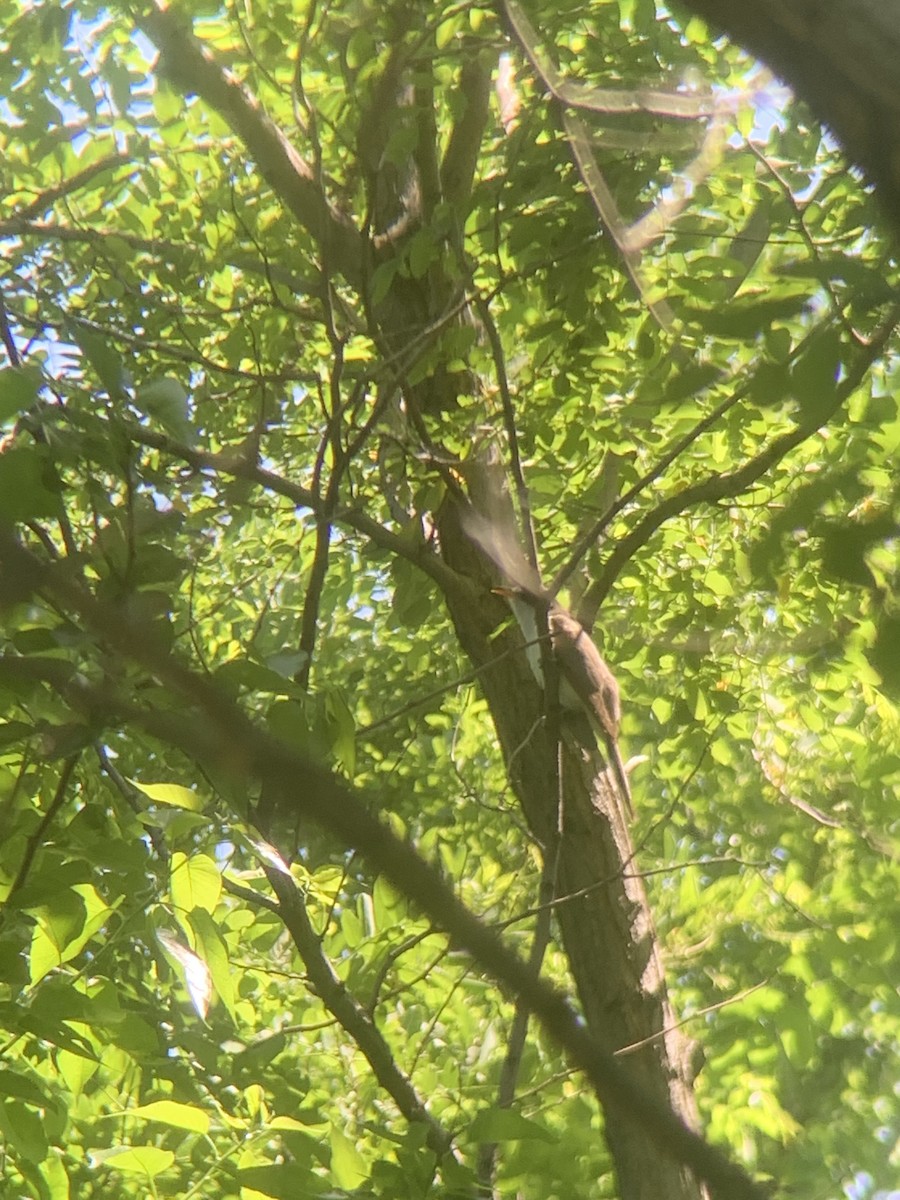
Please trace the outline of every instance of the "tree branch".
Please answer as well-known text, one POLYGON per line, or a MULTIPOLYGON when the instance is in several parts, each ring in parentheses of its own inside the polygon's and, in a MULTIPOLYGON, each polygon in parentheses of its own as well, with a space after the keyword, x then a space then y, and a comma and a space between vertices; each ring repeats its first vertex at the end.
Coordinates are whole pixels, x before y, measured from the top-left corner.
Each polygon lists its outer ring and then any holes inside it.
POLYGON ((306 968, 309 982, 325 1007, 357 1045, 369 1063, 378 1081, 410 1123, 425 1122, 427 1129, 427 1144, 439 1157, 451 1151, 451 1135, 429 1113, 410 1080, 400 1069, 378 1027, 336 974, 322 949, 320 940, 310 923, 303 897, 293 879, 275 868, 265 867, 265 873, 278 899, 278 911, 306 968))
POLYGON ((90 164, 77 173, 40 193, 33 201, 17 210, 12 220, 29 220, 47 211, 58 200, 78 190, 100 174, 117 166, 127 163, 134 169, 134 159, 131 154, 115 152, 90 164))
POLYGON ((222 116, 240 138, 268 184, 318 244, 323 261, 337 269, 352 285, 361 286, 363 279, 364 244, 359 232, 327 199, 309 166, 291 145, 283 133, 235 78, 222 69, 175 9, 166 9, 152 3, 141 7, 137 19, 138 26, 159 49, 161 74, 176 84, 185 95, 196 93, 222 116))
POLYGON ((480 148, 489 112, 491 80, 491 69, 480 55, 464 63, 460 73, 458 93, 465 98, 465 107, 452 128, 440 168, 440 179, 444 199, 461 213, 465 212, 470 196, 480 148))
POLYGON ((630 534, 618 542, 599 576, 585 592, 581 607, 587 612, 596 612, 609 592, 622 569, 634 554, 646 544, 659 527, 672 517, 702 503, 715 503, 723 499, 736 496, 747 490, 772 467, 829 421, 859 385, 872 363, 884 352, 888 339, 900 320, 900 305, 896 305, 890 312, 879 329, 859 355, 847 375, 835 388, 833 402, 773 441, 756 456, 731 473, 723 475, 711 475, 667 498, 644 517, 630 534))
MULTIPOLYGON (((134 423, 122 422, 122 427, 127 436, 135 443, 157 449, 192 466, 197 470, 210 469, 230 477, 245 479, 288 499, 297 506, 318 513, 319 503, 313 492, 245 459, 224 453, 205 451, 177 441, 169 436, 134 423)), ((334 516, 335 521, 362 534, 376 545, 410 562, 435 581, 445 592, 458 593, 471 590, 472 584, 454 571, 432 552, 424 540, 411 541, 394 533, 354 506, 336 509, 334 516)))
POLYGON ((151 712, 117 696, 109 687, 94 688, 73 677, 66 696, 92 713, 136 725, 191 757, 212 760, 248 788, 257 780, 347 846, 354 847, 447 934, 453 944, 468 952, 502 987, 519 996, 575 1064, 583 1070, 603 1103, 612 1104, 642 1125, 661 1148, 708 1183, 719 1200, 767 1200, 768 1191, 687 1126, 664 1103, 649 1094, 582 1023, 562 993, 534 976, 533 969, 461 903, 441 875, 374 815, 379 805, 363 798, 317 762, 302 756, 257 726, 209 680, 190 671, 158 641, 153 631, 94 599, 65 571, 44 563, 20 545, 7 525, 0 527, 0 565, 14 577, 19 596, 39 592, 62 604, 126 658, 140 664, 198 710, 151 712))
POLYGON ((36 827, 27 839, 21 863, 6 898, 4 903, 8 903, 25 884, 35 856, 45 834, 63 805, 74 770, 80 757, 80 751, 67 757, 64 761, 53 799, 36 827))

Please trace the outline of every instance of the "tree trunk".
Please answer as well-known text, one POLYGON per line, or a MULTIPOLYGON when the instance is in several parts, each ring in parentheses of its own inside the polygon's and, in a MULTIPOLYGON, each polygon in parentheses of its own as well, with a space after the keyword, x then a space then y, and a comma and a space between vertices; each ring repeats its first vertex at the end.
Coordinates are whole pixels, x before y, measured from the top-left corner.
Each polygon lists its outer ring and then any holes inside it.
MULTIPOLYGON (((446 600, 460 643, 477 669, 492 713, 513 788, 546 861, 555 862, 555 913, 587 1026, 610 1050, 626 1050, 627 1062, 647 1092, 667 1102, 688 1125, 698 1126, 690 1069, 690 1044, 677 1029, 667 995, 659 950, 643 883, 636 873, 633 845, 603 761, 588 737, 583 745, 566 730, 562 736, 562 755, 543 718, 543 700, 529 668, 517 630, 511 629, 498 636, 495 629, 510 616, 505 604, 489 590, 496 580, 460 525, 456 503, 449 499, 438 514, 442 553, 448 564, 484 585, 484 604, 478 607, 447 594, 446 600), (557 783, 559 761, 562 765, 562 789, 557 783)), ((664 1154, 640 1126, 609 1104, 605 1113, 606 1136, 616 1172, 621 1200, 698 1200, 706 1193, 687 1171, 664 1154)))

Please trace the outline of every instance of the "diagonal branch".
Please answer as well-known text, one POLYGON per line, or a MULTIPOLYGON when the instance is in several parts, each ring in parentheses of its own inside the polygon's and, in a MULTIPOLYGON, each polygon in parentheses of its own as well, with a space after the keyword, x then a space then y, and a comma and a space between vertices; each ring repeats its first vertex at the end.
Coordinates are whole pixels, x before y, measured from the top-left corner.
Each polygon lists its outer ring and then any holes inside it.
MULTIPOLYGON (((586 553, 600 539, 615 517, 649 486, 662 476, 668 467, 691 445, 741 399, 751 385, 747 384, 730 395, 701 419, 681 438, 646 472, 629 488, 613 502, 576 542, 568 557, 551 582, 548 591, 555 596, 578 566, 586 553)), ((588 622, 591 615, 599 605, 598 601, 590 610, 580 604, 578 615, 582 623, 588 622)))
POLYGON ((22 546, 8 527, 0 527, 0 567, 14 579, 19 597, 38 592, 62 604, 126 658, 143 666, 195 709, 151 712, 121 698, 108 686, 92 688, 73 675, 66 692, 70 700, 92 713, 135 725, 193 758, 210 759, 248 787, 257 780, 344 844, 358 849, 375 870, 380 871, 502 986, 520 997, 577 1067, 583 1070, 603 1103, 612 1104, 641 1124, 660 1147, 709 1183, 718 1200, 764 1200, 768 1192, 676 1116, 668 1105, 648 1093, 596 1037, 589 1033, 560 991, 534 976, 533 970, 463 904, 438 872, 376 816, 379 806, 348 786, 320 764, 298 753, 254 723, 212 682, 186 668, 149 629, 94 598, 64 570, 46 564, 22 546))
POLYGON ((310 923, 304 900, 292 878, 270 866, 264 871, 278 899, 278 911, 306 968, 306 972, 316 994, 329 1012, 360 1048, 378 1081, 410 1123, 425 1122, 427 1129, 426 1142, 438 1156, 450 1152, 451 1135, 428 1112, 424 1103, 410 1080, 397 1065, 394 1056, 371 1017, 336 975, 324 953, 318 936, 310 923))
POLYGON ((732 472, 722 475, 713 474, 667 498, 645 516, 631 532, 617 544, 599 576, 586 591, 581 606, 585 613, 595 613, 606 597, 624 566, 631 558, 667 520, 699 504, 711 504, 742 494, 790 452, 813 435, 837 413, 861 382, 869 368, 884 352, 888 340, 900 320, 900 304, 891 310, 879 329, 859 355, 844 379, 836 386, 832 402, 825 410, 819 409, 810 417, 774 440, 757 455, 732 472))
POLYGON ((64 760, 53 798, 35 829, 29 834, 16 875, 4 901, 7 905, 25 884, 35 856, 48 830, 65 802, 73 773, 81 755, 80 750, 64 760))
POLYGON ((426 1139, 429 1146, 439 1157, 451 1151, 451 1135, 430 1115, 408 1076, 401 1071, 377 1025, 336 974, 322 949, 320 940, 310 922, 303 897, 293 879, 275 868, 267 866, 266 874, 278 900, 278 911, 305 966, 310 984, 325 1007, 354 1041, 369 1063, 378 1081, 410 1123, 425 1122, 427 1129, 426 1139))
MULTIPOLYGON (((167 435, 130 422, 121 422, 120 426, 132 442, 159 450, 190 465, 197 470, 212 470, 224 475, 249 481, 289 500, 294 504, 318 514, 321 505, 313 492, 239 455, 206 451, 182 443, 167 435)), ((410 562, 437 583, 446 594, 457 594, 472 588, 471 583, 452 569, 436 555, 424 539, 412 540, 395 533, 357 507, 338 507, 334 513, 334 521, 361 534, 379 547, 410 562)))
POLYGON ((268 184, 318 244, 323 261, 333 267, 355 286, 362 283, 364 243, 357 229, 328 200, 310 168, 276 125, 236 79, 221 68, 177 11, 151 3, 140 6, 136 23, 160 51, 160 73, 186 94, 195 93, 220 114, 242 141, 268 184))
POLYGON ((123 152, 114 152, 90 164, 77 173, 40 193, 34 200, 16 210, 14 219, 29 220, 37 217, 48 210, 57 201, 87 185, 95 177, 118 166, 128 163, 133 165, 133 156, 123 152))

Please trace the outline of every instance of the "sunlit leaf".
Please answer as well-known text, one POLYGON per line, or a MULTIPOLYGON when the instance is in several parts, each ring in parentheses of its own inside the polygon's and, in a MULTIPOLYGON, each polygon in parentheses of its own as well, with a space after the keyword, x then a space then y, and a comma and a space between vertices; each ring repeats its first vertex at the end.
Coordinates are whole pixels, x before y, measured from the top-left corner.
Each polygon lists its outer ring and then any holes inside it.
POLYGON ((170 881, 173 903, 187 914, 197 907, 212 912, 218 902, 222 888, 221 874, 214 861, 207 856, 200 854, 189 857, 177 851, 172 858, 170 881))
POLYGON ((161 1100, 127 1109, 123 1114, 110 1114, 110 1117, 115 1116, 140 1117, 144 1119, 203 1134, 208 1132, 210 1126, 209 1115, 195 1106, 169 1100, 161 1100))
POLYGON ((205 1019, 212 996, 212 981, 210 972, 205 962, 195 953, 171 935, 160 929, 156 936, 168 954, 174 959, 193 1005, 199 1015, 205 1019))
POLYGON ((337 1127, 333 1126, 330 1134, 331 1156, 331 1165, 335 1181, 340 1187, 351 1190, 360 1186, 368 1176, 365 1159, 359 1153, 351 1140, 337 1127))
POLYGON ((170 1168, 176 1159, 174 1153, 151 1145, 126 1147, 109 1155, 104 1159, 104 1165, 119 1171, 138 1174, 152 1180, 170 1168))
POLYGON ((235 1008, 235 973, 229 961, 227 948, 221 934, 207 911, 198 907, 193 909, 189 915, 190 924, 196 936, 196 948, 199 955, 204 961, 208 969, 215 992, 237 1024, 237 1012, 235 1008))
POLYGON ((203 810, 203 802, 198 793, 182 785, 169 783, 151 784, 135 781, 131 781, 135 787, 155 803, 175 806, 198 812, 203 810))

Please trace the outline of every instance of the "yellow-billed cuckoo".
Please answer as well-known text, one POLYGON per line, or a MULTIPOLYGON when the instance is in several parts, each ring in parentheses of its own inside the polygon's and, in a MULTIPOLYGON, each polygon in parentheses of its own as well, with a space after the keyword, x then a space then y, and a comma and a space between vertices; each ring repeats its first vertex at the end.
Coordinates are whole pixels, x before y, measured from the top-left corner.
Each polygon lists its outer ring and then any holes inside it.
POLYGON ((522 631, 528 662, 539 686, 544 687, 544 672, 540 642, 549 629, 550 642, 558 670, 558 701, 563 709, 584 712, 606 751, 629 817, 634 816, 631 794, 623 762, 618 747, 618 736, 621 713, 618 684, 590 636, 579 622, 557 602, 522 588, 509 587, 493 589, 506 599, 522 631))

